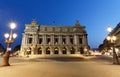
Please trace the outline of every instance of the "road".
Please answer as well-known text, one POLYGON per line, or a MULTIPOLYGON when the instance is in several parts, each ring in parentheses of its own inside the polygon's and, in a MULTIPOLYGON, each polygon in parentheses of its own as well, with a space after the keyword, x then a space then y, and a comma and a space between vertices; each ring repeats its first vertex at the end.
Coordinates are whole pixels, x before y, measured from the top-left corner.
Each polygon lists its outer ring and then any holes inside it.
POLYGON ((113 65, 112 63, 112 59, 111 57, 101 56, 96 56, 98 57, 94 57, 86 59, 79 57, 59 57, 45 58, 39 59, 41 58, 31 59, 23 59, 11 58, 10 61, 11 66, 5 67, 0 66, 0 73, 1 77, 119 77, 120 75, 120 66, 118 65, 113 65))

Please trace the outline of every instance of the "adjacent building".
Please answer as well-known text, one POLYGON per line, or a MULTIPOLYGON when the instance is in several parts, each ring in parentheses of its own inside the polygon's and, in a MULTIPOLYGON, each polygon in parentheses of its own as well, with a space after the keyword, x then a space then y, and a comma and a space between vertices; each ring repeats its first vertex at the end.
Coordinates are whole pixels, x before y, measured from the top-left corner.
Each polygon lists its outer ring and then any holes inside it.
POLYGON ((30 23, 32 24, 25 24, 25 29, 23 33, 22 34, 22 40, 20 54, 21 56, 30 55, 58 55, 75 54, 83 54, 84 52, 84 50, 88 49, 88 44, 87 33, 85 29, 85 26, 81 26, 77 20, 74 26, 62 26, 54 25, 56 26, 46 25, 41 25, 37 24, 37 23, 35 19, 30 23))
MULTIPOLYGON (((110 36, 115 36, 116 38, 116 40, 114 42, 115 51, 118 53, 120 53, 120 23, 118 23, 116 27, 112 30, 113 31, 108 34, 110 36)), ((111 51, 112 53, 112 49, 113 45, 109 42, 111 42, 109 39, 109 41, 105 38, 103 42, 103 45, 100 46, 101 51, 103 52, 107 52, 111 51)))

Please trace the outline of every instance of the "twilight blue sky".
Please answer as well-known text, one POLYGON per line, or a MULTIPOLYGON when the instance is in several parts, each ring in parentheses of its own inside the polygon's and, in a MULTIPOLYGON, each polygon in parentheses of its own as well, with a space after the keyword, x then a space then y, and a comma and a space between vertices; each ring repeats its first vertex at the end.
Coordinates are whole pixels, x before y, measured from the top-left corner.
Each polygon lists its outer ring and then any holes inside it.
POLYGON ((4 42, 4 34, 5 32, 9 32, 9 23, 12 22, 16 22, 17 24, 17 28, 13 31, 19 34, 18 35, 17 39, 15 39, 15 44, 14 42, 13 46, 20 44, 21 44, 22 31, 23 33, 25 26, 25 24, 31 23, 32 19, 35 17, 38 23, 38 24, 53 25, 74 25, 77 19, 78 21, 79 19, 80 24, 86 26, 86 28, 88 35, 88 39, 90 47, 93 48, 98 47, 100 43, 101 44, 108 33, 106 30, 107 26, 110 25, 114 28, 120 21, 120 0, 0 0, 0 38, 0 43, 1 43, 5 46, 6 46, 4 42), (54 22, 56 23, 53 23, 54 22))

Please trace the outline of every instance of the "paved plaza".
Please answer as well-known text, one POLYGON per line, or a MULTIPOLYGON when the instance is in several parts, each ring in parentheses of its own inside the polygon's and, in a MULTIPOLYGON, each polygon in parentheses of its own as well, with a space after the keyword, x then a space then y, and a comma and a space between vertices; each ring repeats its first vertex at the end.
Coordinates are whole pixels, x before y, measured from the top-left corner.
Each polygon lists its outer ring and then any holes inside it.
POLYGON ((82 57, 76 56, 78 57, 71 56, 73 57, 65 57, 61 56, 63 57, 56 57, 48 58, 50 57, 44 58, 27 58, 21 59, 23 58, 12 57, 10 58, 10 62, 11 66, 2 67, 2 58, 0 58, 1 63, 0 72, 0 76, 3 77, 119 77, 120 75, 120 65, 113 65, 112 62, 112 58, 110 57, 102 56, 82 57))

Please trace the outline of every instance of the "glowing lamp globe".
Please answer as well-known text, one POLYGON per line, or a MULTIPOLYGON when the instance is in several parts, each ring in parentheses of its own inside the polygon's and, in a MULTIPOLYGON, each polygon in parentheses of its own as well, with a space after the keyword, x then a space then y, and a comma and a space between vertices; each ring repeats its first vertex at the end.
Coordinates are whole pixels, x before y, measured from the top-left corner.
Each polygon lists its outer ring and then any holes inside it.
POLYGON ((108 35, 106 39, 109 40, 112 38, 109 36, 108 35))
POLYGON ((17 36, 17 34, 15 32, 13 35, 14 40, 17 36))
POLYGON ((112 27, 108 26, 107 31, 110 32, 112 31, 112 27))
POLYGON ((111 38, 115 41, 116 40, 116 36, 114 36, 111 38))
POLYGON ((16 27, 16 23, 12 22, 11 24, 10 22, 10 27, 11 29, 15 29, 16 27))
POLYGON ((7 38, 9 37, 9 34, 7 33, 5 33, 4 37, 7 38))

